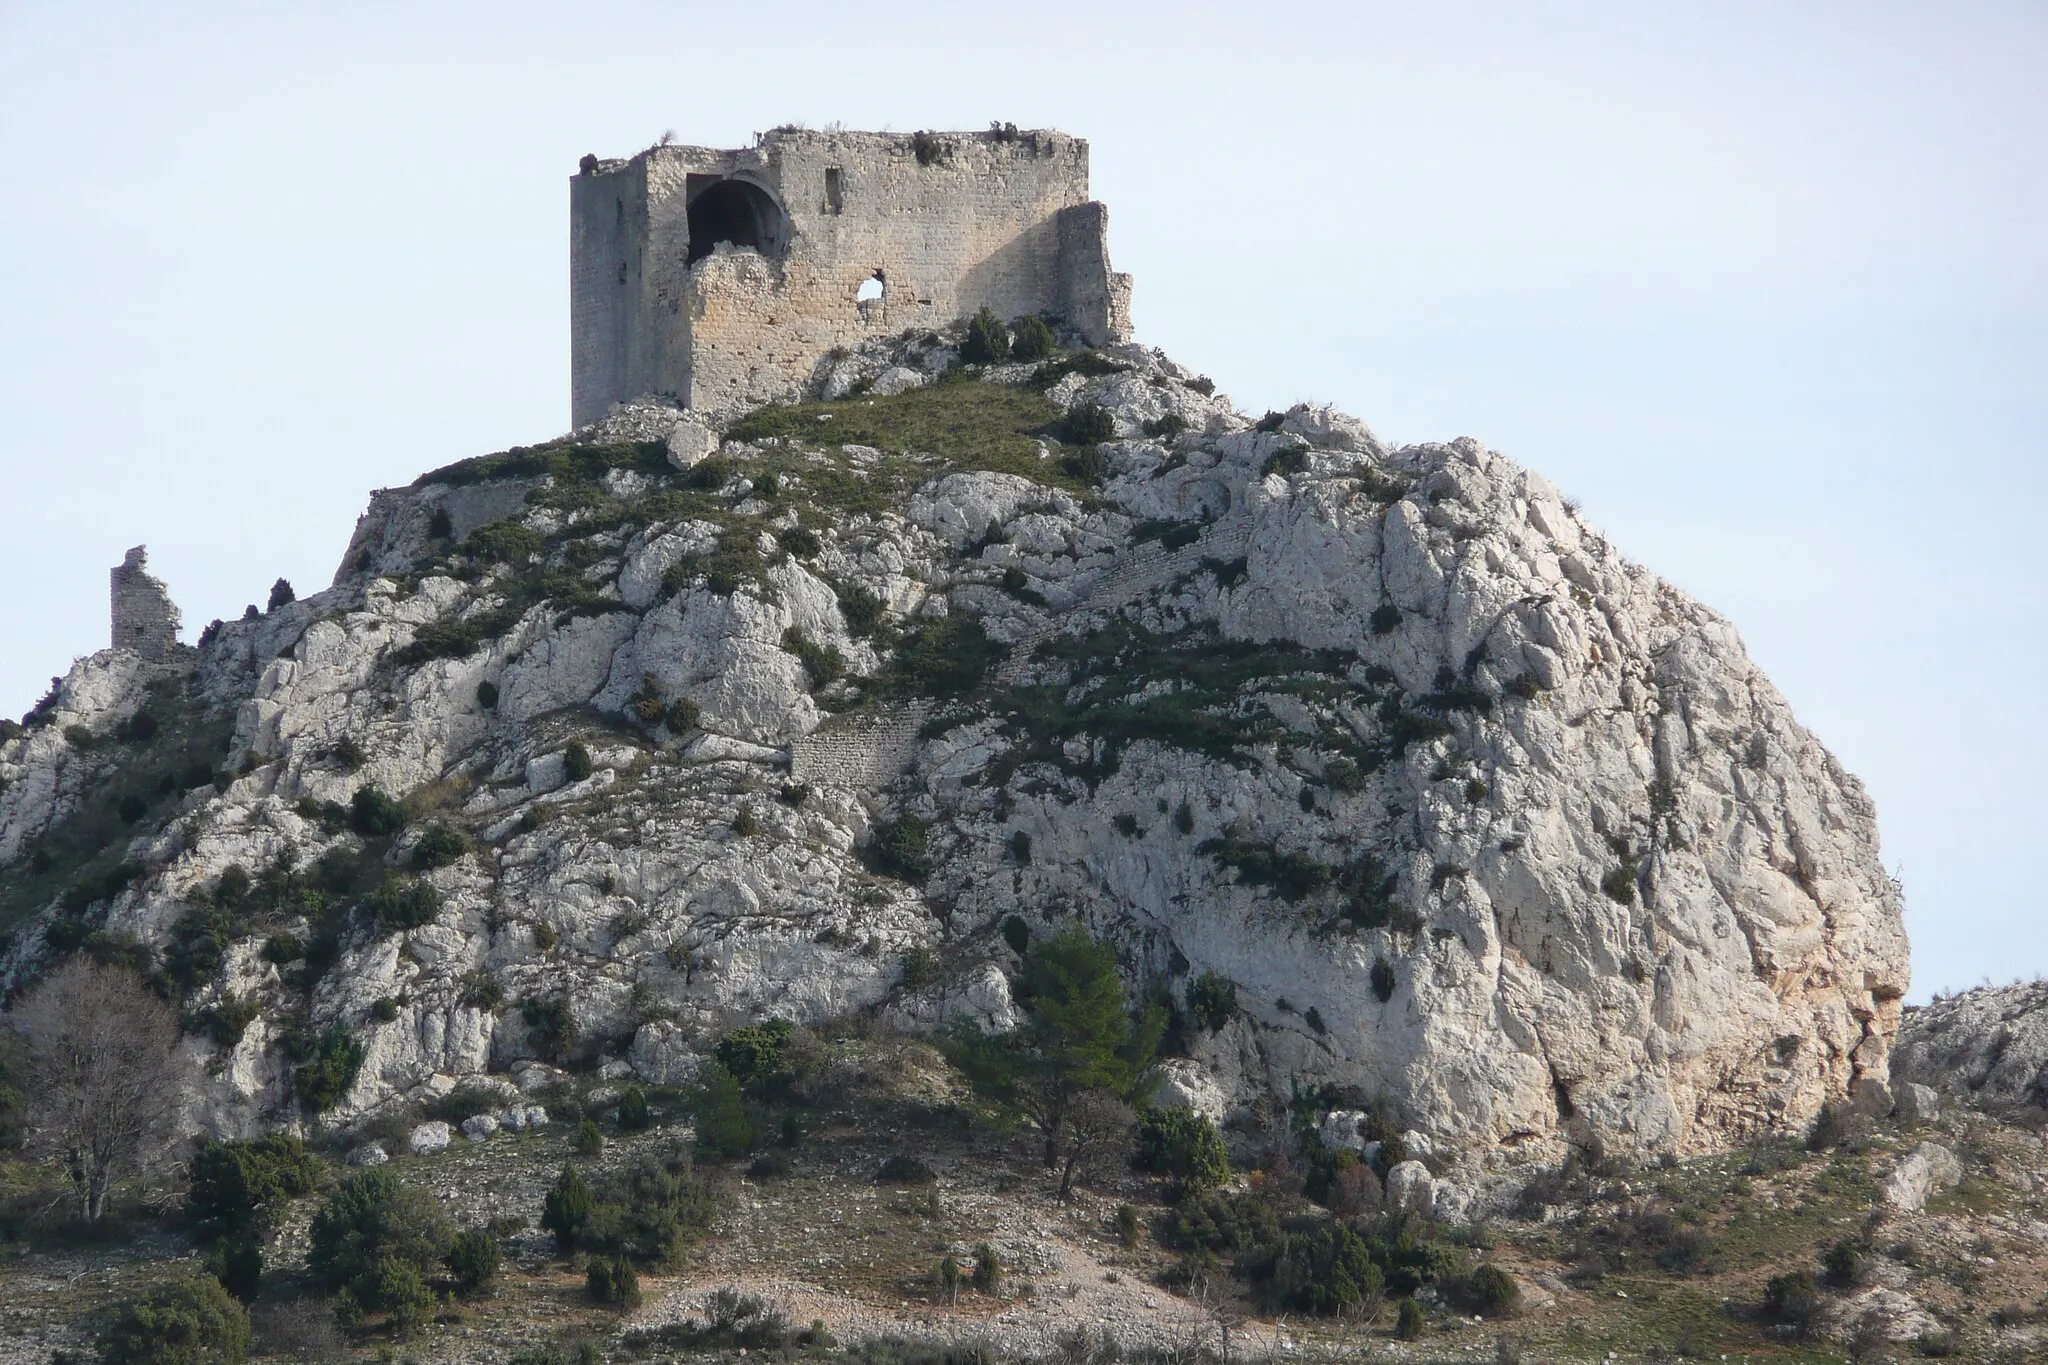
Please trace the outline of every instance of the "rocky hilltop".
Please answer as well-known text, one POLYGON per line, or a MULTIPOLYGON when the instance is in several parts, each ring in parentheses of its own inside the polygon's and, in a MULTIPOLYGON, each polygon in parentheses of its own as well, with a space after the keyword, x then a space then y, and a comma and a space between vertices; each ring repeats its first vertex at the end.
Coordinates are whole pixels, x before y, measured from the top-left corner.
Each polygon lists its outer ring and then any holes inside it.
POLYGON ((1253 420, 1161 353, 1129 346, 970 370, 929 333, 827 360, 811 402, 761 409, 716 432, 670 407, 629 406, 566 439, 455 464, 373 497, 328 589, 222 625, 155 661, 121 649, 82 659, 0 748, 0 912, 13 922, 3 971, 17 986, 62 952, 87 951, 157 972, 183 1000, 208 1077, 192 1125, 226 1133, 305 1123, 343 1129, 486 1072, 518 1085, 568 1066, 677 1084, 726 1029, 771 1015, 806 1022, 866 1012, 905 1030, 1014 1020, 1006 972, 1030 938, 1076 919, 1116 945, 1130 983, 1178 1010, 1167 1093, 1254 1138, 1281 1102, 1308 1094, 1334 1118, 1383 1096, 1450 1166, 1559 1156, 1571 1142, 1640 1151, 1700 1150, 1801 1127, 1863 1079, 1884 1080, 1909 970, 1898 895, 1880 865, 1873 805, 1749 660, 1732 625, 1623 556, 1541 477, 1470 440, 1387 449, 1357 420, 1311 405, 1253 420))

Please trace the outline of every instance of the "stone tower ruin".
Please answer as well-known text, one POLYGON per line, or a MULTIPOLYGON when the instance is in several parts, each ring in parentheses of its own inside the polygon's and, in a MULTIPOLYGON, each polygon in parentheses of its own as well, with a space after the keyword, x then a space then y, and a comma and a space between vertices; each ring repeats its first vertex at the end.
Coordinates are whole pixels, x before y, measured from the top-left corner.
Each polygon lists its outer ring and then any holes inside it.
POLYGON ((1003 128, 983 133, 901 134, 777 129, 740 151, 660 144, 623 161, 586 156, 571 183, 572 325, 572 422, 579 427, 600 418, 612 404, 654 394, 717 415, 800 394, 827 352, 873 337, 947 324, 987 306, 1007 320, 1032 312, 1062 320, 1092 344, 1129 339, 1130 278, 1109 269, 1106 207, 1088 198, 1088 143, 1063 133, 1003 128))
POLYGON ((147 572, 146 546, 138 546, 128 550, 122 564, 110 570, 111 648, 130 650, 152 660, 160 659, 176 648, 180 617, 164 583, 147 572))

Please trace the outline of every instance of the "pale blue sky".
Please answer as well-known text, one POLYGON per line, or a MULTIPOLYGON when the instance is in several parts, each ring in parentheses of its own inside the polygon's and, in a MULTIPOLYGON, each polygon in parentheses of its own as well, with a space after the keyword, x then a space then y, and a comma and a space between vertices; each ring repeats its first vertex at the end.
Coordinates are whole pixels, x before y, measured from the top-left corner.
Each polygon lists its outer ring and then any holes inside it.
POLYGON ((2025 4, 970 5, 133 5, 0 3, 0 713, 19 715, 73 656, 104 645, 106 568, 144 541, 195 629, 262 596, 279 573, 307 591, 327 582, 367 491, 459 457, 557 434, 567 420, 566 182, 581 153, 628 154, 672 128, 687 141, 734 146, 777 122, 975 129, 996 118, 1089 136, 1117 266, 1135 273, 1138 330, 1256 411, 1309 397, 1338 402, 1396 441, 1473 435, 1552 476, 1630 553, 1730 616, 1799 713, 1877 796, 1888 865, 1904 869, 1915 952, 1915 994, 2048 971, 2038 850, 2048 843, 2043 432, 2048 416, 2048 6, 2025 4))

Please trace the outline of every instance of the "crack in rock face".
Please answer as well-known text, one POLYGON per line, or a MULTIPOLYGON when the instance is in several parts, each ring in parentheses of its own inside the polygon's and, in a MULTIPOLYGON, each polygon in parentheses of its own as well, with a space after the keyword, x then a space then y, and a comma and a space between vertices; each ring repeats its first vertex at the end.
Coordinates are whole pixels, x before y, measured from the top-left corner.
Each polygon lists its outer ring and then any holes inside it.
MULTIPOLYGON (((1173 1094, 1220 1115, 1244 1144, 1277 1103, 1347 1114, 1383 1100, 1433 1159, 1408 1196, 1452 1208, 1491 1170, 1594 1142, 1620 1152, 1698 1151, 1804 1126, 1825 1105, 1887 1080, 1909 966, 1898 892, 1881 867, 1873 804, 1747 658, 1733 626, 1622 555, 1540 476, 1469 440, 1388 449, 1357 419, 1307 404, 1255 423, 1159 352, 1123 345, 1073 358, 756 412, 717 432, 673 408, 627 407, 562 441, 453 465, 371 499, 328 589, 149 656, 120 648, 80 661, 28 727, 0 736, 0 897, 15 923, 3 965, 10 984, 84 942, 136 944, 200 1018, 237 1020, 186 1042, 209 1062, 187 1103, 192 1128, 233 1134, 306 1123, 325 1057, 341 1080, 316 1121, 350 1127, 478 1076, 568 1066, 676 1083, 734 1026, 868 1015, 901 1030, 1015 1026, 1009 979, 1023 944, 1073 922, 1115 945, 1129 988, 1172 1000, 1181 1017, 1173 1094)), ((935 341, 915 336, 858 351, 861 372, 930 374, 935 341)))

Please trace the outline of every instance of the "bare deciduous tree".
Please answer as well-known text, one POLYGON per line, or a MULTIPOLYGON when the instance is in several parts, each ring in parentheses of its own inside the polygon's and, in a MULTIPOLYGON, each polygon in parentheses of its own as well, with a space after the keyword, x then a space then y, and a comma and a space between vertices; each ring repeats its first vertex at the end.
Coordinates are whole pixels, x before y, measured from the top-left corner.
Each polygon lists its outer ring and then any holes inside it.
POLYGON ((1091 1089, 1082 1092, 1070 1102, 1065 1119, 1065 1159, 1059 1193, 1063 1200, 1069 1198, 1077 1175, 1100 1155, 1121 1149, 1126 1155, 1138 1119, 1131 1106, 1109 1090, 1091 1089))
POLYGON ((30 1151, 62 1161, 76 1188, 82 1215, 94 1223, 104 1214, 112 1187, 120 1175, 145 1168, 166 1144, 182 1081, 179 1017, 173 1007, 154 996, 132 972, 102 966, 82 958, 68 962, 26 994, 12 1012, 12 1027, 20 1037, 30 1151))

